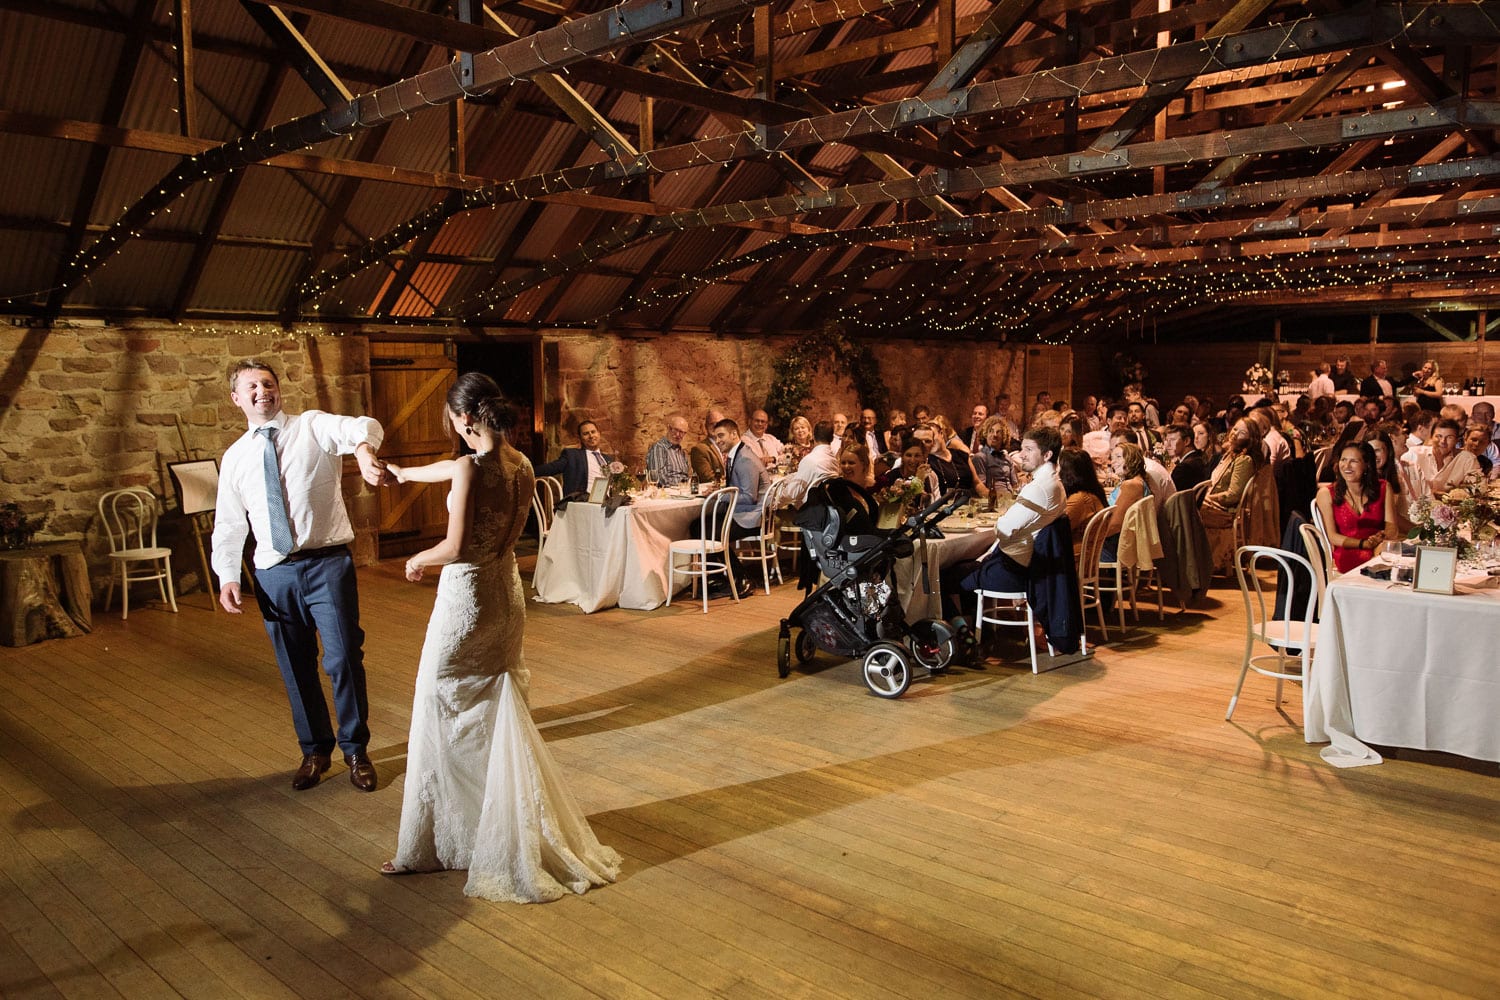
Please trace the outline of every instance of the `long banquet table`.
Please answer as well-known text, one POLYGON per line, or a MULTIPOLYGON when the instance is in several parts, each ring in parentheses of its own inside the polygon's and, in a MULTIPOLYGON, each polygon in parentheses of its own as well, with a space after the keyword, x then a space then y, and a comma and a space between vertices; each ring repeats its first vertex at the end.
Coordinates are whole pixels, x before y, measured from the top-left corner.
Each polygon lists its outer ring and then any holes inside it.
POLYGON ((690 528, 702 508, 702 499, 670 498, 637 499, 606 517, 603 506, 575 501, 557 513, 536 565, 533 583, 540 603, 574 603, 587 613, 614 606, 649 611, 665 603, 668 583, 667 562, 670 541, 689 538, 690 528))
POLYGON ((1310 681, 1304 686, 1304 730, 1307 743, 1332 742, 1320 752, 1324 760, 1339 767, 1379 764, 1383 759, 1366 743, 1446 752, 1500 763, 1500 669, 1493 653, 1500 640, 1500 590, 1491 585, 1465 586, 1461 578, 1456 595, 1420 593, 1350 572, 1328 584, 1310 681))

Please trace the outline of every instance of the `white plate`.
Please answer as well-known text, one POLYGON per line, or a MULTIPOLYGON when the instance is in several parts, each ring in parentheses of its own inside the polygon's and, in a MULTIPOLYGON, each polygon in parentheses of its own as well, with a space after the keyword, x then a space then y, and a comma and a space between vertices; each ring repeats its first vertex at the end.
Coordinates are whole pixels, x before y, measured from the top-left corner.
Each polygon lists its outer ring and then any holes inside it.
POLYGON ((972 532, 980 526, 977 522, 965 519, 952 519, 939 523, 938 528, 945 534, 959 534, 972 532))

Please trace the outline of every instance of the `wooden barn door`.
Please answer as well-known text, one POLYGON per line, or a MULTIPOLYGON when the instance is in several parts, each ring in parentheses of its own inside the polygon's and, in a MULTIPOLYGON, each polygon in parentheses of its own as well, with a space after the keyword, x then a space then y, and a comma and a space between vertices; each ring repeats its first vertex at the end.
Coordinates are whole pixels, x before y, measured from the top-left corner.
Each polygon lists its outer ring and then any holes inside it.
MULTIPOLYGON (((386 429, 380 457, 402 465, 422 465, 454 456, 454 442, 444 416, 443 398, 456 379, 457 367, 440 342, 406 342, 376 341, 371 343, 372 413, 386 429)), ((380 506, 379 527, 379 557, 383 559, 408 555, 431 545, 445 535, 447 484, 403 484, 378 490, 380 506)))

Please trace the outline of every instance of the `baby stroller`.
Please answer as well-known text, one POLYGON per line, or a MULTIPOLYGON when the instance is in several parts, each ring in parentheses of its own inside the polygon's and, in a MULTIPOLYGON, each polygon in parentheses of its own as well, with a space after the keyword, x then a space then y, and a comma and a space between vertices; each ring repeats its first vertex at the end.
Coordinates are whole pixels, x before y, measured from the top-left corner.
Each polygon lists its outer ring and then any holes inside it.
POLYGON ((815 589, 782 621, 778 639, 778 674, 783 678, 789 676, 793 652, 799 664, 810 663, 818 649, 840 656, 863 658, 863 679, 874 694, 884 698, 899 698, 910 686, 914 664, 935 675, 947 669, 955 653, 954 631, 941 619, 924 619, 908 626, 891 578, 895 560, 911 555, 915 538, 936 532, 934 525, 968 499, 965 491, 951 491, 891 531, 850 531, 850 521, 860 517, 839 501, 836 479, 812 488, 795 518, 812 559, 827 580, 815 589), (800 629, 793 642, 792 629, 800 629))

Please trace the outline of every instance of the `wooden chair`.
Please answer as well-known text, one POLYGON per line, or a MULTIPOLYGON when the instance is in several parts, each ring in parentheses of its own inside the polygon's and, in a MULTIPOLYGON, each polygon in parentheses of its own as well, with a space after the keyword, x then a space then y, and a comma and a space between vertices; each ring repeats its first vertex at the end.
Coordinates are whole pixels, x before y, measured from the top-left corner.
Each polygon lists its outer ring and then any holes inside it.
MULTIPOLYGON (((118 565, 122 594, 122 620, 128 619, 129 587, 130 583, 156 581, 163 601, 168 603, 173 613, 177 613, 171 566, 171 548, 157 545, 157 526, 160 513, 160 501, 153 493, 141 486, 106 492, 99 501, 100 518, 110 546, 110 558, 118 565)), ((115 576, 112 571, 102 608, 107 611, 113 595, 115 576)))
POLYGON ((1108 642, 1107 624, 1102 608, 1100 574, 1100 561, 1111 514, 1110 509, 1106 507, 1095 513, 1086 524, 1078 559, 1078 569, 1081 610, 1085 627, 1087 626, 1087 610, 1095 609, 1102 636, 1101 642, 1108 642))

